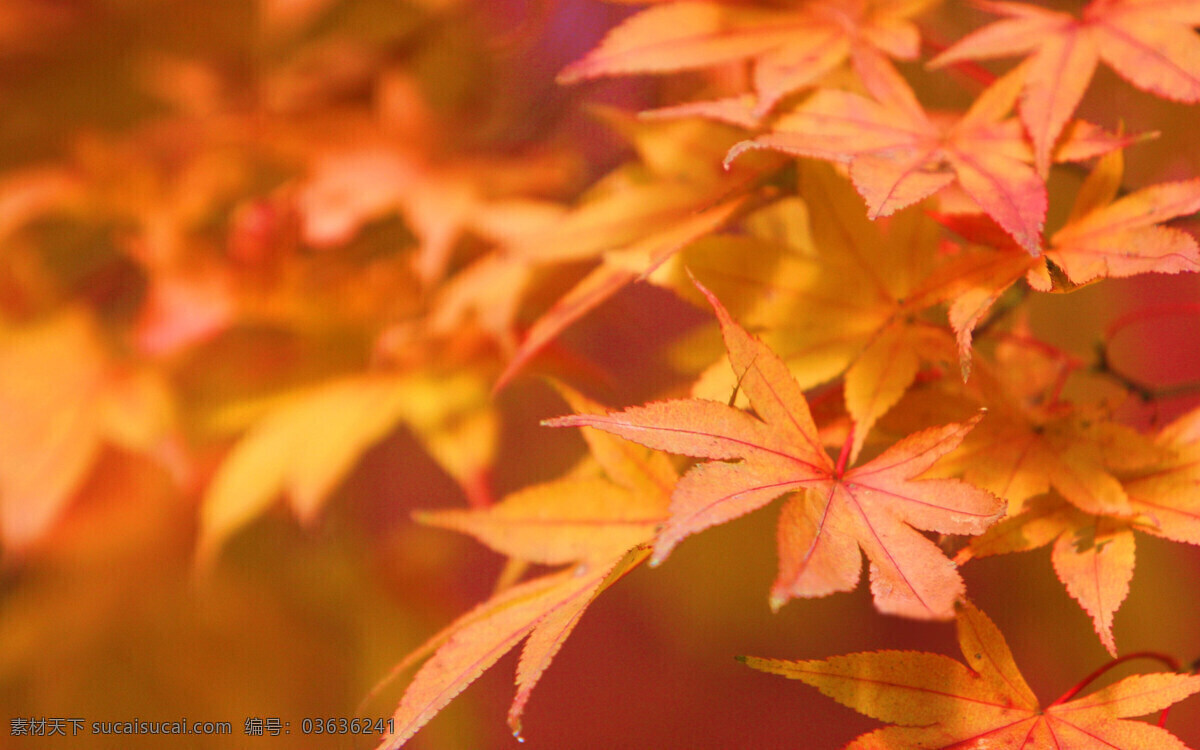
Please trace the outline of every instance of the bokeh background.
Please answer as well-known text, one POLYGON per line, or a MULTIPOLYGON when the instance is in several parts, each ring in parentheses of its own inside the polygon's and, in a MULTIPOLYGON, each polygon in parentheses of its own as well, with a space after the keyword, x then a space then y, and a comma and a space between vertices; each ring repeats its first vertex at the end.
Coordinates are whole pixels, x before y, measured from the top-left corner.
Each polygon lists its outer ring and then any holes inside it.
MULTIPOLYGON (((112 737, 12 738, 12 718, 229 721, 232 737, 121 738, 120 747, 369 748, 375 739, 302 736, 302 718, 351 716, 376 682, 412 648, 489 595, 504 561, 467 538, 412 523, 415 509, 454 507, 557 476, 583 453, 579 436, 536 426, 567 408, 541 380, 519 378, 489 402, 486 393, 512 348, 484 303, 436 316, 460 272, 502 240, 515 202, 564 202, 629 154, 622 140, 588 111, 597 102, 635 109, 669 99, 699 81, 638 79, 561 87, 553 75, 585 52, 631 8, 589 0, 6 0, 0 6, 0 510, 0 747, 115 747, 112 737), (231 447, 288 394, 381 367, 445 377, 462 371, 478 387, 464 419, 483 418, 498 431, 491 462, 441 456, 436 429, 402 421, 379 431, 341 472, 318 510, 301 521, 280 501, 232 533, 202 565, 198 560, 204 494, 231 447), (256 717, 291 721, 291 736, 245 737, 244 721, 256 717)), ((523 723, 529 748, 833 748, 876 725, 806 687, 748 670, 733 660, 738 653, 804 659, 889 647, 957 653, 952 627, 879 616, 865 592, 793 603, 771 615, 766 594, 774 572, 774 510, 764 510, 691 539, 661 569, 640 568, 597 600, 536 690, 523 723)), ((1183 386, 1178 396, 1127 408, 1129 422, 1148 427, 1200 404, 1189 385, 1200 381, 1200 282, 1184 275, 1107 282, 1031 302, 1036 333, 1085 357, 1110 322, 1134 310, 1145 313, 1111 344, 1114 364, 1147 384, 1183 386)), ((1088 619, 1053 576, 1048 550, 969 563, 962 571, 974 600, 1000 625, 1035 691, 1048 702, 1107 660, 1088 619)), ((707 317, 662 289, 635 284, 564 334, 556 365, 608 404, 626 405, 687 388, 665 347, 707 317)), ((1141 535, 1132 592, 1115 620, 1121 651, 1156 650, 1188 662, 1200 656, 1200 552, 1141 535)), ((1199 110, 1153 99, 1102 70, 1080 111, 1093 122, 1162 134, 1129 154, 1126 188, 1200 175, 1199 110)), ((413 739, 410 748, 514 748, 504 723, 517 658, 510 654, 413 739)), ((513 330, 526 326, 587 269, 570 263, 540 274, 536 292, 513 302, 513 330)), ((930 21, 930 32, 950 40, 983 18, 958 4, 930 21)), ((1174 708, 1167 727, 1200 748, 1200 700, 1174 708)), ((403 674, 366 704, 363 716, 390 716, 409 677, 403 674)), ((1071 195, 1080 175, 1064 170, 1050 186, 1071 195)))

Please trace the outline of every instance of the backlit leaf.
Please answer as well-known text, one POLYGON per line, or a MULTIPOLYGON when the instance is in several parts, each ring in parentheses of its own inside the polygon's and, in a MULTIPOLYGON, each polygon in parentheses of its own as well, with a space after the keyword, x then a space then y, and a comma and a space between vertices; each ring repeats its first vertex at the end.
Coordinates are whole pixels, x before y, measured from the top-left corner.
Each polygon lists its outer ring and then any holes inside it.
POLYGON ((455 622, 417 652, 424 652, 436 646, 436 651, 415 675, 393 716, 396 728, 378 747, 382 750, 400 747, 466 687, 523 639, 528 638, 518 670, 518 693, 508 718, 514 733, 520 733, 520 715, 531 691, 550 660, 573 628, 582 612, 601 591, 646 558, 648 551, 634 551, 604 565, 584 565, 517 585, 495 596, 455 622))
POLYGON ((201 510, 200 561, 210 560, 227 537, 264 512, 283 494, 300 520, 312 521, 329 494, 366 450, 402 422, 409 426, 443 467, 465 486, 488 464, 494 426, 486 401, 486 393, 480 380, 464 375, 435 382, 422 377, 357 376, 334 381, 288 399, 255 425, 226 458, 207 491, 201 510))
POLYGON ((795 7, 757 8, 735 3, 709 2, 662 3, 638 13, 610 32, 604 40, 584 58, 566 67, 558 78, 567 83, 600 76, 640 73, 663 73, 711 67, 741 60, 753 62, 753 85, 757 99, 755 115, 765 115, 783 96, 811 85, 852 58, 864 55, 887 55, 903 59, 916 58, 920 38, 911 18, 931 3, 907 0, 832 2, 823 0, 795 7))
POLYGON ((1158 711, 1200 691, 1200 676, 1164 673, 1132 676, 1087 696, 1041 706, 1018 670, 1006 641, 991 620, 969 603, 963 603, 957 618, 959 642, 966 664, 938 654, 886 650, 800 662, 743 656, 742 661, 755 669, 803 681, 842 704, 868 716, 897 725, 863 735, 847 745, 846 750, 881 750, 885 748, 1054 747, 1063 750, 1100 750, 1104 748, 1185 748, 1182 742, 1162 728, 1124 719, 1158 711))
POLYGON ((1136 87, 1175 101, 1200 102, 1200 41, 1190 27, 1200 26, 1200 12, 1189 2, 1145 2, 1141 0, 1092 0, 1078 18, 1066 13, 1017 2, 979 2, 981 7, 1006 18, 967 35, 930 62, 936 66, 962 60, 1029 55, 1020 109, 1022 120, 1034 142, 1039 172, 1045 174, 1056 142, 1079 103, 1101 59, 1136 87))
POLYGON ((870 558, 872 590, 877 607, 884 612, 922 618, 948 618, 962 590, 961 579, 939 548, 911 527, 948 533, 977 534, 998 518, 1003 504, 993 496, 958 480, 918 479, 939 457, 954 449, 978 420, 916 432, 864 465, 845 471, 825 453, 801 389, 777 355, 734 322, 716 297, 701 287, 718 315, 732 367, 759 418, 717 402, 698 400, 663 401, 600 416, 580 415, 549 420, 550 425, 594 427, 656 449, 720 461, 698 464, 679 481, 672 498, 669 518, 656 541, 652 563, 660 563, 682 538, 756 509, 787 492, 804 493, 790 503, 780 522, 780 573, 772 589, 771 602, 776 607, 794 597, 817 596, 854 587, 861 563, 855 544, 870 558))
MULTIPOLYGON (((517 692, 507 717, 514 733, 519 735, 522 714, 531 692, 589 604, 602 590, 649 557, 649 544, 666 515, 669 494, 677 476, 665 457, 595 430, 584 430, 595 461, 587 459, 569 476, 518 490, 491 507, 416 513, 418 521, 469 534, 512 559, 546 565, 574 564, 569 569, 505 588, 412 653, 393 670, 393 674, 432 654, 414 678, 396 711, 397 735, 384 742, 382 747, 398 747, 464 688, 525 636, 529 636, 517 668, 517 692)), ((600 414, 604 408, 562 384, 555 386, 574 409, 600 414)))

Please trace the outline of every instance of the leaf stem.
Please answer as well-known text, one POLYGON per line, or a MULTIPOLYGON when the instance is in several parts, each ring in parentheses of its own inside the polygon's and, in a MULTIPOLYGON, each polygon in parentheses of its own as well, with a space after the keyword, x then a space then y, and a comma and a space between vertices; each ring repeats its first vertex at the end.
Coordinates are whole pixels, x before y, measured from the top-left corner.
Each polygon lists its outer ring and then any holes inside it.
POLYGON ((856 425, 852 423, 848 429, 846 438, 841 448, 837 461, 835 471, 835 476, 840 479, 843 475, 853 446, 856 425))
MULTIPOLYGON (((959 60, 947 66, 985 88, 994 83, 997 78, 996 74, 977 62, 970 60, 959 60)), ((949 45, 937 39, 935 35, 931 34, 928 28, 922 28, 920 36, 922 45, 926 51, 937 55, 949 48, 949 45)))
MULTIPOLYGON (((1058 705, 1068 701, 1094 681, 1108 671, 1122 663, 1135 659, 1142 658, 1153 659, 1168 667, 1171 672, 1180 672, 1180 665, 1177 659, 1169 655, 1150 651, 1141 651, 1127 654, 1113 659, 1106 664, 1095 670, 1057 699, 1050 706, 1058 705)), ((1166 710, 1164 710, 1161 721, 1165 721, 1166 710)))

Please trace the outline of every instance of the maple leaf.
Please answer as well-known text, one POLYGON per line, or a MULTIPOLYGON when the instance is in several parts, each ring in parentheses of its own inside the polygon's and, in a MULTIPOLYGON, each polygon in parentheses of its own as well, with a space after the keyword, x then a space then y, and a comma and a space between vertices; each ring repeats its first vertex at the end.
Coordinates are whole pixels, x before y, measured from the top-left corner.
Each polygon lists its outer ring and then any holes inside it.
MULTIPOLYGON (((972 558, 1032 550, 1054 542, 1051 557, 1056 574, 1067 590, 1092 617, 1096 631, 1107 650, 1116 657, 1116 646, 1112 632, 1113 616, 1127 595, 1135 568, 1135 531, 1190 544, 1200 544, 1200 505, 1196 491, 1200 484, 1200 434, 1195 431, 1200 410, 1195 410, 1164 428, 1155 439, 1159 460, 1140 459, 1141 468, 1118 471, 1100 469, 1111 480, 1117 480, 1132 512, 1128 517, 1083 512, 1057 494, 1041 495, 1024 504, 1021 511, 998 523, 973 540, 955 558, 961 564, 972 558)), ((1145 446, 1134 446, 1134 452, 1145 455, 1145 446)), ((1131 446, 1126 440, 1119 450, 1128 451, 1131 446)))
POLYGON ((297 126, 293 120, 275 124, 276 148, 293 161, 307 165, 308 175, 295 189, 302 238, 314 247, 330 249, 345 245, 370 222, 399 213, 418 241, 418 249, 411 259, 415 273, 427 287, 435 287, 452 267, 459 240, 467 233, 492 239, 494 209, 508 202, 561 191, 573 174, 571 159, 553 149, 529 149, 522 153, 468 152, 461 144, 473 139, 470 133, 479 123, 475 120, 458 121, 435 111, 413 73, 394 70, 380 76, 376 117, 390 116, 384 126, 347 115, 325 127, 297 126))
POLYGON ((1019 514, 1004 519, 974 539, 955 558, 960 565, 972 558, 1032 550, 1054 542, 1051 559, 1055 573, 1068 592, 1092 618, 1095 631, 1108 652, 1115 657, 1117 649, 1112 630, 1115 613, 1126 598, 1134 571, 1136 542, 1131 521, 1114 517, 1084 513, 1054 493, 1031 499, 1019 514))
MULTIPOLYGON (((467 533, 493 549, 514 558, 543 565, 559 565, 571 562, 612 558, 649 541, 667 514, 668 499, 678 477, 666 457, 593 430, 584 430, 592 458, 562 479, 541 483, 513 493, 500 502, 487 508, 417 513, 416 518, 422 523, 467 533)), ((603 413, 607 410, 564 385, 555 386, 573 408, 585 413, 603 413)))
POLYGON ((394 714, 396 731, 378 746, 381 750, 399 748, 467 686, 522 640, 528 637, 518 668, 518 694, 510 710, 509 723, 516 735, 520 732, 519 718, 530 691, 572 630, 585 609, 598 594, 648 557, 649 551, 640 548, 605 566, 582 565, 516 585, 495 596, 457 620, 421 647, 396 668, 403 669, 432 652, 433 656, 424 664, 414 677, 394 714))
POLYGON ((972 244, 949 263, 943 272, 949 286, 947 316, 955 335, 963 380, 967 381, 972 369, 972 346, 975 329, 1005 292, 1013 285, 1037 266, 1037 259, 1030 256, 1010 241, 1000 245, 1001 251, 972 244))
POLYGON ((641 162, 627 164, 606 176, 557 221, 515 239, 508 251, 514 257, 531 264, 550 264, 599 258, 603 261, 533 322, 496 384, 498 390, 563 330, 634 281, 653 270, 690 243, 713 232, 733 219, 746 203, 751 180, 759 176, 754 168, 725 173, 721 166, 721 155, 743 134, 725 126, 698 121, 674 123, 645 123, 631 121, 626 115, 606 110, 600 113, 637 148, 641 162))
POLYGON ((534 274, 534 266, 498 249, 486 254, 450 277, 437 290, 431 303, 426 323, 428 332, 437 338, 452 339, 458 333, 475 325, 479 326, 506 352, 516 351, 517 343, 514 325, 522 299, 534 274))
MULTIPOLYGON (((1200 246, 1195 238, 1182 230, 1161 226, 1162 222, 1200 212, 1200 178, 1152 185, 1115 200, 1123 172, 1123 154, 1116 151, 1103 157, 1081 187, 1067 223, 1051 236, 1046 255, 1073 284, 1081 285, 1100 277, 1117 278, 1149 272, 1172 274, 1200 270, 1200 246)), ((1044 276, 1029 274, 1030 284, 1045 291, 1044 276)))
POLYGON ((603 41, 584 58, 568 66, 558 75, 561 83, 609 75, 626 75, 636 73, 662 73, 712 67, 744 59, 753 62, 754 114, 760 118, 787 94, 809 86, 852 59, 857 70, 861 56, 886 54, 900 59, 915 60, 919 49, 919 33, 910 19, 931 4, 928 0, 900 0, 833 2, 823 0, 786 8, 759 8, 721 2, 684 2, 664 3, 640 12, 610 31, 603 41))
POLYGON ((1101 59, 1133 85, 1145 91, 1179 102, 1200 102, 1200 42, 1190 28, 1200 25, 1200 8, 1186 0, 1094 0, 1083 9, 1080 17, 1023 3, 978 1, 977 6, 1007 18, 970 33, 929 62, 934 67, 965 60, 1013 56, 1030 53, 1020 107, 1021 118, 1034 143, 1039 173, 1046 173, 1053 147, 1082 98, 1101 59))
MULTIPOLYGON (((734 146, 727 157, 729 163, 748 149, 768 148, 795 155, 849 164, 851 180, 868 205, 870 219, 888 215, 955 184, 1033 256, 1039 254, 1048 200, 1045 185, 1029 163, 1033 154, 1017 120, 1008 117, 1027 72, 1021 67, 1002 77, 984 91, 960 119, 948 124, 925 113, 909 85, 890 65, 878 64, 866 82, 873 99, 845 91, 820 90, 775 123, 772 132, 734 146)), ((1117 147, 1122 141, 1100 139, 1091 147, 1059 151, 1059 159, 1087 158, 1117 147)))
POLYGON ((989 419, 967 438, 961 447, 939 465, 941 470, 964 477, 967 481, 985 488, 1007 500, 1009 515, 1020 513, 1026 500, 1054 489, 1083 513, 1129 518, 1135 514, 1118 476, 1122 472, 1147 470, 1162 463, 1165 452, 1149 438, 1114 420, 1106 407, 1063 401, 1057 396, 1071 364, 1017 340, 997 346, 995 363, 980 367, 974 385, 979 398, 989 406, 989 419))
POLYGON ((158 269, 151 281, 134 332, 134 338, 140 350, 149 355, 170 355, 214 337, 226 330, 236 321, 237 305, 229 277, 222 268, 213 263, 201 269, 176 270, 158 269))
POLYGON ((756 97, 750 94, 744 94, 718 99, 693 102, 639 111, 639 117, 647 121, 692 118, 700 118, 713 120, 752 131, 758 127, 760 117, 758 113, 756 97))
MULTIPOLYGON (((931 323, 923 311, 951 297, 959 281, 942 273, 945 258, 938 241, 938 226, 917 207, 899 212, 882 223, 867 220, 852 187, 829 166, 815 163, 802 165, 798 177, 800 197, 782 200, 747 217, 744 235, 718 235, 699 241, 675 258, 663 278, 650 277, 700 305, 706 304, 687 276, 692 272, 728 305, 736 305, 744 326, 764 332, 764 340, 785 360, 802 388, 811 388, 844 373, 846 409, 856 424, 850 460, 855 461, 877 420, 898 402, 915 380, 921 367, 953 361, 953 346, 943 326, 931 323)), ((728 367, 719 362, 704 374, 693 393, 711 398, 735 385, 728 367)))
POLYGON ((1071 693, 1043 708, 1019 671, 1008 646, 996 625, 971 603, 965 601, 957 616, 958 642, 966 663, 938 654, 904 651, 882 651, 803 661, 742 657, 743 662, 755 669, 803 681, 842 704, 868 716, 897 725, 861 735, 846 746, 846 750, 879 750, 904 747, 938 748, 1053 747, 1063 750, 1087 750, 1103 748, 1186 748, 1166 729, 1126 719, 1158 711, 1200 691, 1200 676, 1169 673, 1130 676, 1085 697, 1070 699, 1071 693))
POLYGON ((1200 407, 1183 415, 1165 427, 1156 437, 1156 443, 1171 454, 1167 460, 1149 470, 1131 473, 1124 478, 1124 486, 1139 519, 1138 529, 1169 540, 1200 545, 1200 476, 1200 407))
POLYGON ((1200 543, 1192 497, 1196 481, 1195 436, 1184 418, 1152 439, 1116 422, 1104 410, 1058 401, 1053 395, 1062 377, 1060 370, 1035 351, 1006 345, 997 348, 998 368, 984 367, 976 383, 992 408, 992 418, 969 436, 959 450, 939 464, 940 469, 989 489, 1008 500, 1010 516, 973 539, 955 558, 961 564, 970 558, 1030 550, 1055 542, 1051 557, 1058 578, 1092 618, 1097 634, 1110 653, 1117 654, 1112 629, 1113 617, 1127 595, 1135 564, 1135 529, 1189 543, 1200 543), (1008 374, 1020 368, 1021 376, 1008 374))
POLYGON ((6 544, 20 549, 43 533, 58 515, 96 453, 101 439, 91 396, 103 378, 104 356, 87 316, 78 312, 60 315, 56 320, 15 332, 5 331, 0 343, 0 407, 5 427, 0 433, 3 443, 0 457, 0 532, 6 544))
MULTIPOLYGON (((528 635, 517 672, 518 690, 508 716, 509 727, 519 736, 521 716, 532 690, 583 613, 599 593, 649 557, 649 542, 666 515, 669 494, 678 476, 665 457, 600 432, 584 430, 591 456, 566 477, 519 490, 489 508, 418 513, 415 518, 424 523, 467 533, 492 548, 515 559, 545 565, 575 564, 568 569, 519 584, 499 593, 447 627, 395 667, 393 675, 433 653, 412 681, 395 713, 396 731, 380 747, 399 747, 465 687, 528 635)), ((573 407, 584 412, 604 412, 602 407, 560 384, 556 387, 573 407)))
POLYGON ((155 458, 181 482, 190 468, 180 454, 174 430, 174 405, 163 380, 151 371, 117 365, 104 348, 95 321, 83 309, 67 308, 42 322, 13 328, 0 324, 0 439, 0 540, 9 551, 24 550, 44 535, 61 516, 104 444, 117 445, 155 458))
POLYGON ((957 446, 978 420, 932 428, 909 436, 866 464, 847 471, 831 459, 822 446, 802 390, 775 353, 736 324, 715 296, 700 286, 718 316, 733 369, 759 418, 722 403, 697 399, 659 402, 602 416, 576 415, 546 421, 551 426, 591 426, 655 449, 715 460, 695 466, 681 479, 673 493, 669 518, 655 541, 652 564, 660 563, 683 538, 761 507, 782 494, 798 492, 785 506, 779 527, 780 569, 770 597, 774 608, 791 598, 819 596, 855 588, 861 572, 860 547, 871 561, 872 590, 878 610, 919 618, 949 618, 963 587, 961 579, 939 548, 911 527, 961 534, 977 534, 998 518, 1003 504, 992 495, 958 480, 917 480, 937 459, 957 446))
POLYGON ((426 373, 350 376, 321 384, 306 391, 279 397, 233 448, 216 473, 202 500, 198 560, 207 565, 227 537, 266 511, 282 492, 286 494, 292 510, 305 523, 316 517, 328 495, 364 452, 402 422, 411 429, 438 463, 470 493, 474 491, 482 472, 490 463, 497 426, 481 379, 464 372, 449 377, 426 373))
POLYGON ((431 163, 426 154, 409 152, 390 144, 378 146, 358 145, 354 148, 330 149, 313 160, 312 176, 299 189, 297 197, 304 239, 318 247, 334 247, 345 244, 369 222, 399 210, 421 242, 413 263, 419 277, 431 287, 445 275, 459 237, 468 230, 488 237, 494 224, 489 215, 513 193, 553 180, 556 172, 566 174, 560 163, 544 156, 532 155, 511 162, 501 158, 462 158, 444 163, 431 163), (511 176, 525 174, 530 185, 522 184, 511 176))
POLYGON ((944 273, 955 287, 949 310, 949 320, 956 333, 964 371, 968 363, 973 330, 1001 294, 1024 275, 1029 286, 1039 291, 1068 291, 1101 278, 1121 278, 1149 272, 1172 274, 1200 269, 1200 247, 1194 237, 1181 230, 1160 225, 1164 222, 1200 211, 1200 179, 1152 185, 1115 200, 1123 174, 1123 153, 1117 150, 1103 156, 1081 186, 1066 222, 1050 236, 1043 258, 1032 258, 973 216, 942 216, 938 220, 973 243, 969 251, 954 261, 944 273))

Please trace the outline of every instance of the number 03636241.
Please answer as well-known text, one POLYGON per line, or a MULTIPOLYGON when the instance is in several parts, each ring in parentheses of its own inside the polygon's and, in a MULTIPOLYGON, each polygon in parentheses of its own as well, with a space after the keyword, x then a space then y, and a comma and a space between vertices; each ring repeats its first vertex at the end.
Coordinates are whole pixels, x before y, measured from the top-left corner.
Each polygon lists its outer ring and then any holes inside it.
POLYGON ((373 718, 319 717, 302 719, 301 728, 302 733, 315 735, 326 734, 378 734, 383 733, 394 734, 394 718, 373 718))

